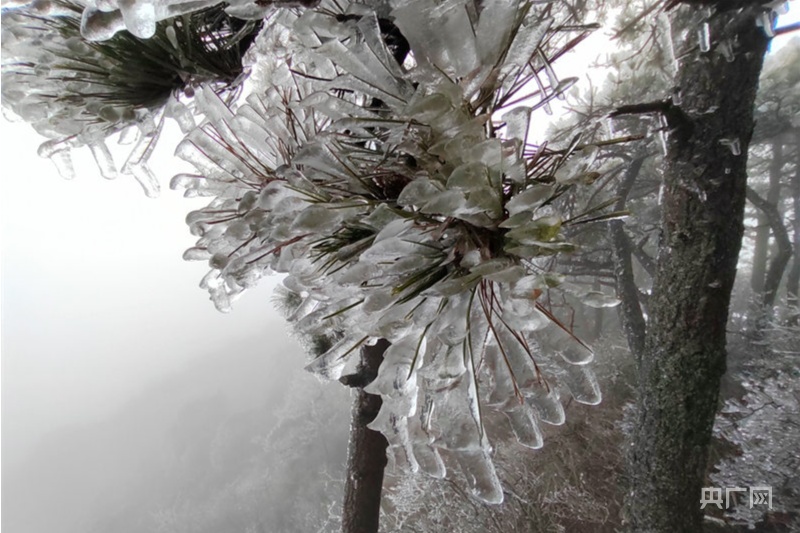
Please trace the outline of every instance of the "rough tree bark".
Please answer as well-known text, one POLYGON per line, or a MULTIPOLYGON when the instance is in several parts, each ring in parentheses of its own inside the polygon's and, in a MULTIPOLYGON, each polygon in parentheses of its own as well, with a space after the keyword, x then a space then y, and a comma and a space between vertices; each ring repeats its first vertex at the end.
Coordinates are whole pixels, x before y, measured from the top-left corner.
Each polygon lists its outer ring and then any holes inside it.
POLYGON ((630 466, 630 488, 627 511, 632 531, 652 533, 696 533, 702 531, 703 521, 700 502, 720 384, 726 365, 726 324, 743 230, 747 153, 753 130, 753 105, 768 38, 754 22, 761 3, 753 2, 740 9, 725 9, 727 2, 684 3, 674 15, 675 27, 688 29, 676 84, 682 96, 680 104, 664 103, 661 108, 670 129, 665 165, 662 228, 644 352, 639 369, 637 421, 634 426, 630 466), (697 45, 698 28, 707 19, 711 37, 711 50, 705 53, 697 45), (730 63, 717 47, 731 45, 735 52, 730 63))
POLYGON ((385 351, 389 343, 382 339, 375 345, 362 348, 360 364, 356 374, 342 378, 343 383, 356 389, 356 395, 353 405, 348 453, 342 519, 342 533, 377 533, 379 529, 380 506, 384 471, 387 461, 386 451, 388 443, 382 434, 366 427, 376 418, 382 404, 380 396, 367 393, 362 389, 375 379, 385 351))

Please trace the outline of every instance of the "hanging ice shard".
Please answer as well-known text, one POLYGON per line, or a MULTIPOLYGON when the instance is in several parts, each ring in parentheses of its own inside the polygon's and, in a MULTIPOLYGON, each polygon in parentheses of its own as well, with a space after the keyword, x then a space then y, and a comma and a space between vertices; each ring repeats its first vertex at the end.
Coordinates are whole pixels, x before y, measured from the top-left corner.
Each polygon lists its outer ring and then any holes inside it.
POLYGON ((502 503, 504 498, 503 491, 492 461, 487 451, 483 449, 472 451, 461 451, 455 454, 455 456, 467 479, 467 482, 474 496, 487 503, 494 504, 498 504, 502 503))
POLYGON ((596 405, 600 403, 602 398, 598 382, 592 369, 587 366, 581 366, 569 365, 557 373, 557 377, 564 386, 566 386, 573 398, 580 403, 590 405, 596 405))
POLYGON ((101 141, 97 141, 90 145, 90 149, 103 177, 107 179, 113 179, 117 177, 117 170, 113 160, 113 158, 105 142, 101 141))
POLYGON ((699 48, 701 52, 706 53, 710 51, 711 47, 710 30, 710 26, 708 22, 703 22, 698 30, 698 38, 699 48))
POLYGON ((739 138, 722 138, 718 140, 720 144, 728 147, 732 155, 737 156, 741 155, 741 144, 739 138))
MULTIPOLYGON (((535 4, 497 0, 476 4, 471 0, 396 2, 391 17, 410 48, 402 67, 385 41, 386 26, 368 5, 345 7, 347 15, 339 19, 319 13, 276 12, 256 42, 256 81, 245 105, 231 109, 209 92, 198 90, 198 107, 206 119, 188 134, 178 153, 195 166, 197 173, 176 177, 171 184, 192 194, 211 196, 211 203, 186 220, 199 239, 186 258, 210 260, 212 269, 204 284, 218 306, 222 308, 269 271, 282 272, 300 301, 289 317, 299 333, 313 335, 324 329, 342 336, 307 369, 334 380, 355 370, 361 347, 382 337, 392 343, 368 392, 381 395, 384 404, 372 427, 386 434, 392 463, 436 477, 446 476, 445 464, 461 467, 475 497, 494 504, 503 500, 503 491, 492 463, 491 430, 483 421, 486 410, 500 411, 521 444, 534 449, 542 445, 541 423, 564 423, 562 397, 595 404, 600 396, 588 367, 592 352, 555 323, 563 276, 542 270, 551 255, 573 249, 552 201, 562 185, 579 187, 592 177, 596 149, 560 151, 525 144, 532 112, 563 93, 575 79, 556 75, 548 32, 550 23, 535 4), (509 105, 517 84, 539 74, 542 94, 509 105)), ((611 305, 601 294, 583 294, 595 306, 611 305)))
POLYGON ((532 407, 526 404, 522 404, 517 408, 504 412, 508 418, 515 436, 520 443, 525 446, 534 449, 538 449, 542 447, 544 443, 541 431, 539 429, 536 415, 532 407))
POLYGON ((526 400, 535 410, 540 420, 552 425, 563 425, 566 419, 565 414, 557 389, 553 388, 546 384, 542 384, 531 388, 526 393, 526 400))

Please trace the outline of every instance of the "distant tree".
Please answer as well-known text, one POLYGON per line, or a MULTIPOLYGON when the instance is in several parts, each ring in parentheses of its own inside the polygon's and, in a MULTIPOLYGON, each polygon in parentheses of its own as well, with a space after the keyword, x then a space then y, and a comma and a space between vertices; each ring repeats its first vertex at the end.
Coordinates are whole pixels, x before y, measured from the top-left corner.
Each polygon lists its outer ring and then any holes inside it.
POLYGON ((753 160, 751 167, 748 198, 759 213, 755 234, 755 245, 752 275, 752 285, 758 305, 763 308, 756 320, 763 327, 765 319, 778 318, 773 316, 781 285, 785 274, 787 294, 787 314, 790 324, 794 321, 798 280, 800 276, 800 263, 797 259, 800 248, 796 188, 794 184, 800 163, 798 157, 798 114, 800 110, 800 99, 797 95, 800 88, 800 38, 795 38, 783 48, 767 58, 756 105, 756 128, 754 134, 753 160), (757 178, 764 175, 769 176, 766 191, 757 178), (785 217, 784 213, 794 212, 794 217, 785 217), (770 254, 770 238, 775 245, 770 254))

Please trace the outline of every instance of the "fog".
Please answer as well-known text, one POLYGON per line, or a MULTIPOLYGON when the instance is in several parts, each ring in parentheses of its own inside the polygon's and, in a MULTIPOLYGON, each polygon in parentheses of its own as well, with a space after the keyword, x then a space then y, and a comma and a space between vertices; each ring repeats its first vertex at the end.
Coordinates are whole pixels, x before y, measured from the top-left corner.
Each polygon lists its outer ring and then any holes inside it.
MULTIPOLYGON (((260 408, 272 393, 286 391, 286 384, 275 378, 288 374, 301 378, 305 358, 270 301, 277 278, 267 280, 239 300, 230 315, 217 312, 198 283, 207 265, 183 262, 181 254, 194 241, 182 219, 200 204, 166 188, 159 199, 147 199, 131 177, 106 182, 99 176, 87 152, 76 159, 77 178, 71 183, 60 178, 51 163, 35 155, 40 139, 25 125, 2 122, 2 177, 0 181, 2 384, 3 524, 11 532, 70 531, 73 520, 91 526, 94 501, 123 484, 169 440, 180 441, 181 435, 167 436, 188 406, 204 399, 229 414, 260 408)), ((164 141, 154 163, 163 178, 181 170, 164 141)))

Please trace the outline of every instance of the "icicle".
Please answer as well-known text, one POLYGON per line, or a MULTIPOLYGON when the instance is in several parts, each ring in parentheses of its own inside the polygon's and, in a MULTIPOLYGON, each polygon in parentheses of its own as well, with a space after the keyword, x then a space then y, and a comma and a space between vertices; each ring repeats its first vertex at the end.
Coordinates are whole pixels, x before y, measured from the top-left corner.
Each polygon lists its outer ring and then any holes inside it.
POLYGON ((62 178, 69 180, 73 179, 75 175, 70 152, 70 147, 67 140, 59 139, 44 142, 40 145, 37 152, 40 157, 48 158, 53 162, 62 178))
POLYGON ((539 419, 543 422, 553 425, 562 425, 565 421, 565 413, 558 394, 555 388, 550 387, 549 390, 543 385, 537 385, 531 390, 525 392, 527 402, 535 409, 539 419))
POLYGON ((421 471, 430 476, 437 479, 443 479, 446 474, 446 468, 437 450, 433 448, 426 443, 420 443, 414 442, 412 445, 415 458, 418 466, 421 471))
POLYGON ((614 117, 606 117, 603 121, 609 139, 613 139, 616 134, 614 126, 614 117))
POLYGON ((131 152, 127 161, 122 168, 122 173, 128 175, 133 175, 144 189, 146 195, 151 198, 158 196, 160 189, 157 179, 148 166, 147 163, 157 143, 163 127, 164 120, 163 116, 154 129, 143 136, 138 142, 131 152))
POLYGON ((660 32, 663 37, 664 43, 664 48, 667 62, 672 66, 673 73, 677 73, 679 67, 679 63, 676 56, 671 24, 669 16, 664 13, 660 13, 657 18, 657 23, 660 27, 660 32))
POLYGON ((166 28, 165 33, 167 38, 170 43, 176 50, 180 50, 179 44, 177 38, 175 27, 173 25, 170 25, 166 28))
POLYGON ((69 148, 54 153, 50 156, 50 160, 54 163, 61 177, 67 180, 71 180, 75 178, 75 173, 69 148))
POLYGON ((175 97, 172 97, 166 105, 164 111, 164 115, 173 119, 177 122, 181 130, 186 135, 196 127, 194 116, 189 108, 175 97))
MULTIPOLYGON (((541 60, 544 66, 544 69, 549 81, 551 91, 555 91, 559 87, 560 83, 552 66, 545 55, 542 49, 540 47, 539 53, 541 60)), ((562 99, 566 99, 562 92, 557 92, 557 98, 562 99)))
POLYGON ((735 59, 732 42, 728 39, 725 39, 718 43, 717 49, 722 56, 730 63, 734 61, 735 59))
POLYGON ((515 409, 504 413, 508 418, 517 441, 524 446, 534 449, 540 449, 543 445, 543 439, 542 434, 539 428, 535 413, 532 407, 526 404, 523 404, 515 409))
POLYGON ((741 155, 741 147, 739 137, 735 138, 721 138, 719 141, 720 144, 729 148, 733 156, 737 156, 741 155))
POLYGON ((138 126, 134 124, 122 130, 119 135, 118 141, 117 141, 119 145, 128 145, 137 142, 141 132, 138 126))
POLYGON ((551 106, 549 104, 549 99, 552 97, 548 93, 543 83, 539 77, 538 73, 534 72, 533 77, 537 84, 539 88, 541 95, 541 99, 539 105, 542 106, 545 111, 549 116, 553 114, 551 106))
POLYGON ((104 141, 98 141, 91 144, 89 147, 100 171, 102 176, 107 179, 113 179, 117 177, 117 170, 113 160, 113 158, 104 141))
POLYGON ((708 22, 703 22, 698 32, 698 36, 699 46, 701 52, 705 53, 709 52, 711 48, 710 35, 710 27, 708 22))
POLYGON ((186 250, 183 255, 183 259, 186 261, 205 261, 210 258, 210 254, 206 248, 193 247, 186 250))
POLYGON ((672 101, 673 105, 677 106, 681 106, 682 104, 682 92, 680 88, 681 87, 673 87, 672 92, 672 101))
POLYGON ((141 185, 147 197, 154 198, 158 196, 160 192, 160 186, 155 175, 145 163, 128 166, 127 165, 126 172, 132 175, 141 185))
POLYGON ((663 128, 659 128, 656 133, 658 142, 662 152, 662 156, 667 156, 668 152, 668 147, 667 143, 666 134, 663 128))
POLYGON ((598 383, 593 371, 589 368, 585 366, 576 366, 570 365, 564 371, 559 373, 559 379, 563 385, 567 387, 575 400, 580 403, 588 405, 598 405, 601 401, 602 397, 598 383))
POLYGON ((486 450, 480 450, 476 451, 463 451, 454 454, 464 473, 473 495, 484 502, 492 504, 498 504, 502 503, 504 498, 501 484, 497 475, 493 464, 486 450))
POLYGON ((756 21, 756 26, 763 28, 765 33, 768 38, 772 38, 775 36, 772 13, 771 11, 762 11, 756 21))

